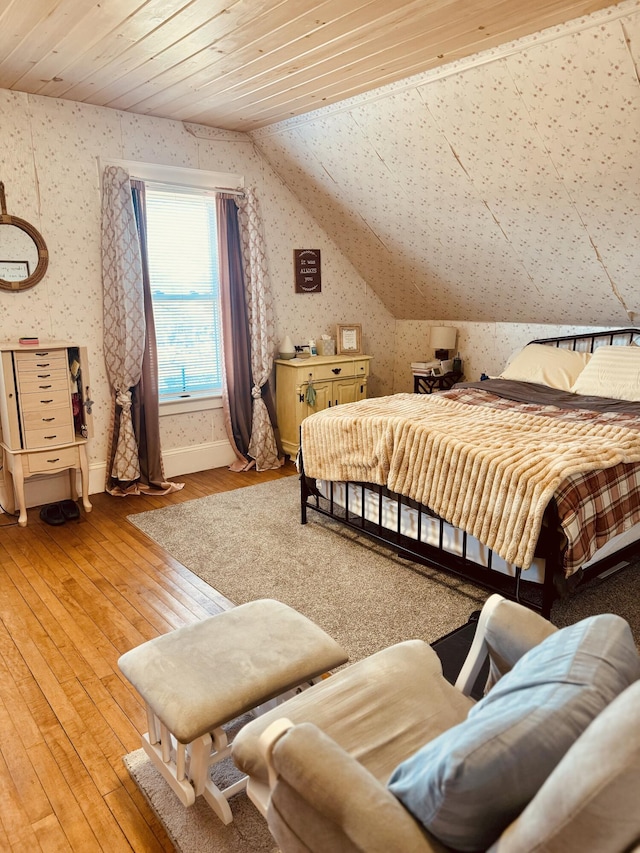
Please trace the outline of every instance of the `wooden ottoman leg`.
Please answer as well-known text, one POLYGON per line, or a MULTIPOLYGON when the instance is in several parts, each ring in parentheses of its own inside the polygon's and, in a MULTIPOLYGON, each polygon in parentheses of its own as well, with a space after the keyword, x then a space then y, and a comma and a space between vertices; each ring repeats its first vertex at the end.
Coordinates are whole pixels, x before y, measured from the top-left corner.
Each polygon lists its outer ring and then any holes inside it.
POLYGON ((227 799, 246 788, 247 780, 246 775, 223 790, 218 787, 210 777, 210 767, 232 754, 226 733, 222 727, 216 728, 212 734, 207 733, 186 745, 178 742, 147 705, 147 718, 149 731, 141 737, 142 746, 152 762, 185 806, 193 805, 197 796, 203 795, 209 805, 224 824, 232 823, 233 816, 227 799))
POLYGON ((205 760, 204 772, 198 781, 203 782, 201 791, 193 778, 197 796, 201 792, 207 802, 223 823, 228 824, 234 819, 227 799, 246 788, 248 777, 244 776, 224 789, 220 789, 212 780, 209 771, 211 767, 231 755, 231 747, 228 742, 227 734, 221 726, 212 731, 212 746, 205 760))
POLYGON ((208 771, 212 749, 212 739, 210 734, 206 734, 189 744, 189 778, 194 788, 196 797, 203 794, 208 775, 208 771))
POLYGON ((232 813, 227 799, 237 793, 245 789, 247 785, 247 777, 244 777, 235 783, 222 791, 210 780, 206 784, 203 794, 204 798, 212 809, 224 824, 229 824, 233 819, 232 813))
POLYGON ((141 742, 142 746, 154 765, 159 771, 180 800, 184 806, 191 806, 195 801, 195 792, 193 786, 185 775, 180 781, 177 777, 175 760, 164 761, 163 755, 162 744, 151 744, 148 733, 142 735, 141 742))

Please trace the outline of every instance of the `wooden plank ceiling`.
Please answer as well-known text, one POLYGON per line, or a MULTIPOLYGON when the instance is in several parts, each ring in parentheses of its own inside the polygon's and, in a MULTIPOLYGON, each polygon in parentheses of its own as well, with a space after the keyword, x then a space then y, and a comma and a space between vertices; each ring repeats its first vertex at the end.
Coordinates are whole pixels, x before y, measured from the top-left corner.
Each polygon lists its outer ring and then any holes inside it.
POLYGON ((0 0, 0 87, 245 132, 298 115, 611 5, 611 0, 305 0, 57 0, 0 0))

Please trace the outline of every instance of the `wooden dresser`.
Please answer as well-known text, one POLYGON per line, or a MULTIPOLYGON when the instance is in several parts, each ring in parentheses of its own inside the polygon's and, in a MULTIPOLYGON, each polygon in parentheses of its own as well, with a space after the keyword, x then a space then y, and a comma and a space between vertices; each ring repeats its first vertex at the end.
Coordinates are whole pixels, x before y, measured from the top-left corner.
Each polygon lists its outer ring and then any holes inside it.
MULTIPOLYGON (((7 503, 17 502, 20 514, 18 524, 25 527, 27 519, 23 480, 32 476, 58 473, 70 469, 71 496, 77 500, 76 469, 81 473, 83 506, 87 512, 91 510, 88 494, 88 467, 86 444, 92 428, 86 349, 68 343, 50 341, 34 346, 22 346, 12 343, 0 343, 0 422, 2 433, 2 451, 7 503)), ((15 503, 6 509, 13 511, 15 503)))
POLYGON ((276 403, 278 424, 283 450, 295 458, 299 445, 299 428, 303 419, 313 413, 335 405, 356 401, 367 397, 367 381, 371 356, 365 355, 312 356, 304 359, 276 360, 276 403), (310 385, 316 395, 312 404, 309 398, 315 396, 308 393, 310 385))

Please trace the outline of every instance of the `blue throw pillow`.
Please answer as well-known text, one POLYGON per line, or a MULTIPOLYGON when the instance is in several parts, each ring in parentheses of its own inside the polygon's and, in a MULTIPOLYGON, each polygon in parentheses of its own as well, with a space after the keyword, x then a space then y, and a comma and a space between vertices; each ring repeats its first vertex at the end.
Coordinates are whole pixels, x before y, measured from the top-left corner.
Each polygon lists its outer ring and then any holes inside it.
POLYGON ((640 661, 628 623, 617 615, 605 614, 588 618, 552 634, 524 656, 469 713, 466 720, 433 740, 396 768, 387 783, 390 790, 419 821, 442 842, 461 851, 486 850, 526 806, 575 740, 612 699, 640 677, 640 661))

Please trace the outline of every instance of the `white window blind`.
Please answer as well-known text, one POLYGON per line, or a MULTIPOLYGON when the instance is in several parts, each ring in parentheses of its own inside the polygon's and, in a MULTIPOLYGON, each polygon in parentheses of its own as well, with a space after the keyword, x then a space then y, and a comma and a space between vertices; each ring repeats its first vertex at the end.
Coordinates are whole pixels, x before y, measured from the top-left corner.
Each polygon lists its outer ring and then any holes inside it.
POLYGON ((159 390, 160 399, 220 393, 222 386, 222 366, 216 209, 214 196, 202 190, 146 183, 147 238, 150 280, 157 342, 159 390))

